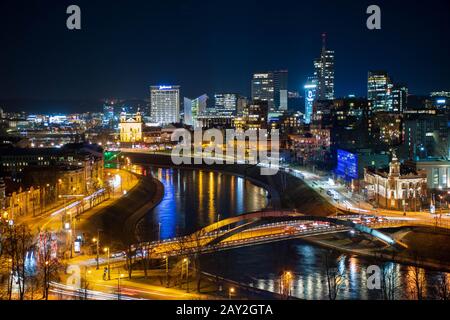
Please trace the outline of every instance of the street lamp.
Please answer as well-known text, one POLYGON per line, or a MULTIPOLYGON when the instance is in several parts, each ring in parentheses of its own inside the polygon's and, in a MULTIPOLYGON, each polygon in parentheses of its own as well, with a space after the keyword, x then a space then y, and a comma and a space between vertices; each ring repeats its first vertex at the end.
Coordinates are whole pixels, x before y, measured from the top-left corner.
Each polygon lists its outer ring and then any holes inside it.
POLYGON ((108 280, 112 279, 110 277, 110 249, 111 248, 107 247, 105 249, 104 247, 104 252, 107 253, 107 266, 108 276, 108 280))

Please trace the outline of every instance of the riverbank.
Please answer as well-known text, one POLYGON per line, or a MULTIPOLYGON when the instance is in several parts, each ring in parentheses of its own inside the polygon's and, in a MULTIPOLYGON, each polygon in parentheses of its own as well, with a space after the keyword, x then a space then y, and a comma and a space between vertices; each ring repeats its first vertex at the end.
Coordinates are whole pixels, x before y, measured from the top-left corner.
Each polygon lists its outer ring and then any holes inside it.
POLYGON ((158 167, 167 167, 187 169, 213 171, 217 171, 236 175, 249 180, 251 182, 266 189, 271 195, 270 205, 272 208, 289 209, 294 209, 300 212, 308 215, 323 216, 328 216, 336 214, 336 209, 320 195, 300 179, 281 171, 272 176, 267 176, 261 175, 261 168, 256 166, 248 165, 227 164, 219 165, 209 165, 203 164, 197 165, 193 164, 189 165, 173 165, 170 155, 126 153, 125 156, 130 158, 133 163, 158 167))
POLYGON ((159 204, 164 194, 164 189, 161 183, 152 177, 143 176, 130 172, 121 170, 126 174, 132 176, 136 181, 129 190, 124 186, 119 187, 121 192, 126 193, 120 198, 114 201, 105 203, 87 214, 78 222, 78 229, 92 237, 96 237, 99 230, 102 244, 107 245, 113 248, 123 248, 130 243, 135 243, 136 241, 134 230, 138 221, 144 217, 149 211, 159 204))

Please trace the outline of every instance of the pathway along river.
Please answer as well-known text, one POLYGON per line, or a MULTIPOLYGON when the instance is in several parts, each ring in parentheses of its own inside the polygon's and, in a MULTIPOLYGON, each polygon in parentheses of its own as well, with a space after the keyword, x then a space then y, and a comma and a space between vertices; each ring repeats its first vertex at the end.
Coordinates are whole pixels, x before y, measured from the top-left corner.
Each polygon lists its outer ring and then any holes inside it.
MULTIPOLYGON (((143 167, 142 172, 155 177, 163 183, 165 189, 164 199, 139 224, 137 229, 138 237, 144 240, 166 239, 193 232, 220 219, 262 209, 268 204, 267 191, 239 177, 215 172, 143 167)), ((326 272, 324 266, 326 250, 299 240, 293 240, 284 242, 236 249, 202 256, 202 264, 204 271, 215 274, 252 286, 269 291, 279 292, 280 276, 286 269, 294 274, 291 295, 303 299, 328 299, 328 294, 326 272)), ((379 299, 382 291, 368 290, 366 269, 371 263, 364 259, 350 255, 335 253, 335 257, 339 267, 345 274, 344 284, 338 295, 338 299, 379 299)), ((413 268, 395 263, 386 263, 386 267, 393 269, 397 285, 397 299, 406 299, 412 297, 413 287, 413 268)), ((431 297, 434 293, 434 286, 438 276, 435 272, 423 270, 423 275, 426 285, 424 291, 426 297, 431 297)))

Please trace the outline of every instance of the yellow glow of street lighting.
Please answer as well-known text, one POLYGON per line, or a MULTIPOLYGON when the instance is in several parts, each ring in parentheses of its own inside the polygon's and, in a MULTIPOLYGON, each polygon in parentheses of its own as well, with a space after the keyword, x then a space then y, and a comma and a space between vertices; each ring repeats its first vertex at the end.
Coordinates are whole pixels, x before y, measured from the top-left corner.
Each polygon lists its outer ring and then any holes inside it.
POLYGON ((109 251, 109 248, 104 248, 104 251, 105 253, 109 251))
POLYGON ((189 260, 187 258, 184 258, 183 262, 185 263, 189 260))
POLYGON ((230 293, 234 293, 235 291, 235 289, 234 288, 230 288, 230 293))

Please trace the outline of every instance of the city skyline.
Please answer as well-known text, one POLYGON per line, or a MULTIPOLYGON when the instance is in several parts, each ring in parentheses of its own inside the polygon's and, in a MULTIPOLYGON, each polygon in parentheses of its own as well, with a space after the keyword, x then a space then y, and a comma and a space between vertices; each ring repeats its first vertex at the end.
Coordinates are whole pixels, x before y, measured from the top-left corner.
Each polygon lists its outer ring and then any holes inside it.
MULTIPOLYGON (((322 33, 327 33, 327 46, 335 51, 335 97, 350 95, 367 96, 367 74, 369 70, 387 70, 397 82, 408 84, 411 93, 420 95, 439 90, 448 90, 450 83, 449 45, 444 41, 448 25, 445 13, 448 3, 433 1, 434 6, 419 9, 383 2, 379 3, 383 13, 382 30, 370 31, 365 27, 367 4, 325 5, 320 1, 316 3, 289 4, 292 10, 274 7, 269 14, 270 2, 264 1, 257 7, 252 7, 252 1, 237 5, 232 2, 226 4, 227 8, 234 8, 235 22, 229 31, 226 20, 217 16, 215 5, 196 2, 181 4, 175 2, 166 8, 162 5, 137 2, 133 9, 123 8, 117 4, 104 7, 81 1, 79 4, 83 13, 83 29, 72 33, 65 28, 65 2, 46 10, 29 3, 14 21, 7 18, 0 22, 7 43, 12 37, 29 41, 17 40, 17 46, 7 48, 2 54, 8 63, 0 80, 0 99, 69 100, 99 99, 107 97, 132 98, 147 98, 148 87, 157 84, 172 84, 181 86, 183 97, 199 96, 203 93, 234 92, 251 97, 251 77, 253 73, 268 70, 289 70, 289 90, 302 92, 308 78, 314 71, 312 63, 320 54, 322 33), (175 19, 168 17, 168 9, 185 11, 175 19), (335 16, 342 18, 338 28, 327 21, 335 16), (205 27, 193 19, 196 15, 206 17, 205 27), (109 17, 122 17, 118 26, 108 21, 109 17), (321 12, 313 18, 307 16, 307 11, 321 12), (439 42, 439 50, 427 50, 425 43, 434 48, 439 42), (44 23, 38 22, 44 14, 50 19, 44 23), (223 41, 229 41, 231 36, 233 45, 223 46, 223 41), (373 47, 373 43, 383 43, 383 48, 373 47), (141 11, 148 12, 148 17, 144 14, 135 15, 141 11), (442 61, 438 68, 433 61, 442 61), (162 21, 158 30, 153 26, 162 21), (435 15, 425 14, 430 9, 435 15), (414 52, 405 57, 403 52, 414 52), (402 25, 393 25, 401 19, 402 25), (421 24, 413 22, 420 18, 421 24), (27 31, 36 26, 33 32, 27 31)), ((19 5, 9 3, 2 12, 16 13, 19 5)))
POLYGON ((147 300, 151 311, 153 300, 172 300, 161 308, 164 314, 210 318, 253 316, 260 320, 268 315, 285 320, 286 305, 298 306, 298 301, 450 300, 450 19, 449 0, 431 0, 424 5, 397 0, 374 3, 367 1, 231 0, 222 2, 201 0, 57 1, 3 0, 0 6, 0 38, 3 44, 0 56, 0 300, 147 300))

